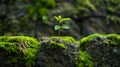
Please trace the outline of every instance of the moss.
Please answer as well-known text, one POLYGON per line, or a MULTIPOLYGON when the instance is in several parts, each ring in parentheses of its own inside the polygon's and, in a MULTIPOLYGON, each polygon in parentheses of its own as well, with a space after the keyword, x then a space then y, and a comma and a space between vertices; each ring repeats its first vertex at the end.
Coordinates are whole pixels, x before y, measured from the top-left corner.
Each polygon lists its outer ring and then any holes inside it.
POLYGON ((96 10, 95 6, 91 3, 91 0, 77 0, 77 1, 80 6, 79 7, 83 6, 85 8, 83 9, 88 8, 89 8, 94 11, 96 10))
MULTIPOLYGON (((119 17, 118 17, 114 15, 107 15, 106 18, 108 20, 116 22, 118 21, 119 22, 120 21, 119 17)), ((114 9, 114 8, 113 7, 113 9, 114 9)))
POLYGON ((92 34, 92 35, 85 37, 79 41, 81 47, 82 46, 88 46, 90 41, 93 40, 94 40, 95 37, 106 38, 105 43, 111 44, 114 45, 119 45, 120 41, 120 35, 116 34, 92 34))
POLYGON ((89 45, 89 41, 90 41, 96 37, 104 37, 104 34, 93 34, 91 35, 90 35, 81 39, 80 41, 79 39, 79 43, 82 49, 83 49, 87 46, 89 45))
MULTIPOLYGON (((23 57, 20 59, 23 59, 25 61, 26 65, 33 65, 36 55, 37 49, 38 51, 38 46, 39 42, 35 39, 31 37, 25 36, 0 36, 0 48, 4 50, 5 52, 9 54, 13 54, 14 52, 14 54, 19 56, 21 53, 22 52, 23 53, 23 57)), ((12 59, 12 60, 17 62, 17 59, 12 59)))
POLYGON ((110 34, 105 37, 108 39, 107 42, 108 44, 115 45, 119 45, 120 43, 120 35, 116 34, 110 34))
POLYGON ((60 48, 60 49, 66 49, 67 48, 67 45, 64 44, 69 44, 69 43, 77 43, 77 41, 73 37, 70 37, 70 36, 60 36, 60 37, 59 36, 52 36, 52 37, 42 37, 42 41, 47 43, 47 48, 46 49, 55 49, 58 48, 59 49, 60 48), (47 42, 48 42, 48 43, 47 42))
POLYGON ((18 44, 14 43, 4 42, 0 42, 0 48, 7 51, 7 53, 9 53, 13 52, 17 54, 19 50, 20 52, 20 50, 16 45, 18 44))
POLYGON ((56 49, 54 48, 61 49, 66 49, 67 48, 64 44, 55 42, 56 41, 51 41, 49 45, 48 44, 47 49, 56 49))
POLYGON ((49 38, 53 39, 57 39, 55 38, 62 40, 66 42, 72 43, 76 43, 76 41, 73 37, 69 36, 63 36, 57 37, 59 36, 54 36, 49 38))
POLYGON ((97 36, 102 37, 102 35, 100 34, 92 34, 94 35, 90 35, 86 37, 85 37, 82 39, 80 41, 81 44, 88 41, 93 39, 93 38, 97 36))
POLYGON ((76 63, 77 67, 93 67, 93 61, 92 63, 90 55, 85 51, 81 51, 80 49, 78 59, 76 63))
POLYGON ((120 1, 118 0, 111 0, 112 3, 116 4, 120 4, 120 1))
POLYGON ((95 15, 93 14, 97 12, 95 11, 100 11, 100 15, 101 14, 103 13, 105 16, 105 18, 101 20, 103 20, 103 21, 108 23, 109 22, 120 22, 119 16, 116 14, 120 14, 118 13, 120 10, 120 0, 104 0, 106 1, 100 0, 76 0, 77 4, 76 7, 77 5, 77 9, 80 15, 80 16, 84 18, 85 17, 89 17, 91 14, 95 15))

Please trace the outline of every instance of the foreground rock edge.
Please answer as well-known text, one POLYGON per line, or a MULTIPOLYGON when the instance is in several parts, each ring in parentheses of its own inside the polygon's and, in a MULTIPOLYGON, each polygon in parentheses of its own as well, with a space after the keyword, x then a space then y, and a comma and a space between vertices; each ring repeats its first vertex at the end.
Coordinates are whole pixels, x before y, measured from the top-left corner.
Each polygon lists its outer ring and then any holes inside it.
MULTIPOLYGON (((0 60, 1 61, 0 65, 6 66, 4 65, 4 62, 6 62, 11 66, 11 67, 15 65, 14 64, 18 64, 18 66, 17 67, 21 67, 23 66, 19 66, 21 64, 17 62, 20 61, 18 62, 23 61, 25 62, 22 62, 26 64, 22 64, 27 67, 33 66, 38 67, 39 67, 39 61, 41 64, 41 62, 43 63, 43 67, 47 67, 47 65, 45 66, 44 64, 45 60, 44 62, 41 61, 39 56, 41 53, 40 54, 40 49, 43 49, 41 50, 45 51, 49 50, 47 53, 50 53, 50 49, 51 50, 56 49, 59 51, 61 51, 60 54, 63 50, 63 54, 66 50, 68 50, 68 53, 64 53, 70 57, 70 53, 69 51, 76 51, 72 53, 75 53, 74 59, 70 59, 73 60, 73 66, 70 67, 77 67, 86 66, 90 67, 97 66, 99 65, 97 64, 96 63, 93 59, 97 60, 94 58, 92 58, 93 54, 91 54, 92 50, 90 53, 89 49, 90 50, 92 45, 96 45, 96 43, 99 45, 103 44, 104 45, 111 45, 112 47, 117 46, 119 46, 120 42, 119 43, 120 37, 120 36, 116 34, 94 34, 89 36, 88 36, 81 39, 77 41, 74 38, 70 37, 60 37, 60 40, 59 37, 45 37, 41 38, 41 41, 37 41, 37 40, 31 37, 25 36, 0 36, 0 46, 1 50, 0 51, 2 52, 6 51, 8 52, 5 52, 6 54, 7 55, 10 55, 9 59, 3 62, 2 64, 3 59, 0 60), (49 47, 44 45, 44 47, 47 47, 47 49, 45 49, 41 48, 44 43, 53 44, 54 44, 53 46, 49 45, 49 47), (67 49, 68 47, 68 45, 66 46, 65 44, 72 44, 72 48, 74 48, 73 50, 71 49, 67 49), (9 64, 12 63, 13 63, 13 64, 9 64), (20 48, 17 48, 18 47, 20 48)), ((119 49, 114 49, 119 47, 115 47, 113 50, 119 57, 119 52, 118 54, 119 49)), ((49 65, 51 64, 51 66, 57 65, 57 64, 52 63, 47 64, 49 65)), ((4 57, 6 55, 3 53, 3 54, 1 53, 1 59, 3 55, 4 57)), ((56 55, 56 57, 62 58, 61 57, 57 56, 57 52, 56 55)), ((52 57, 52 52, 50 57, 49 55, 49 58, 52 57)), ((59 61, 58 60, 58 66, 60 65, 59 61)), ((109 62, 108 65, 107 65, 107 63, 106 62, 106 66, 107 66, 109 66, 109 62)), ((56 58, 52 58, 52 60, 53 62, 53 59, 57 59, 56 58)), ((63 66, 69 63, 67 63, 62 66, 65 67, 63 66)), ((114 66, 116 65, 118 64, 114 64, 114 66)), ((5 57, 7 58, 7 56, 5 57)))

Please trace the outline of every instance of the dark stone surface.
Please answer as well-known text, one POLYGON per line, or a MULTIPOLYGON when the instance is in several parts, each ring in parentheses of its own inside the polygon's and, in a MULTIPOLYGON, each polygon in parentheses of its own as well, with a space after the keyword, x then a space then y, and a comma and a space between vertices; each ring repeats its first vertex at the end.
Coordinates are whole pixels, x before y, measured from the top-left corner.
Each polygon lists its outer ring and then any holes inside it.
MULTIPOLYGON (((87 52, 89 53, 92 58, 93 64, 94 62, 94 67, 120 67, 119 63, 120 65, 120 45, 110 44, 105 43, 110 39, 105 38, 95 37, 95 38, 91 40, 89 46, 86 47, 87 52)), ((112 43, 112 40, 111 41, 112 43)))
MULTIPOLYGON (((61 43, 65 45, 66 46, 68 47, 66 49, 62 49, 59 47, 58 47, 51 49, 47 49, 47 47, 48 45, 53 45, 51 44, 50 44, 50 40, 46 42, 42 42, 40 46, 40 50, 39 50, 36 63, 37 67, 76 67, 75 63, 77 59, 78 53, 78 48, 77 44, 73 43, 69 43, 59 40, 55 40, 57 39, 53 40, 58 43, 61 43)), ((54 45, 53 46, 54 48, 54 45)))

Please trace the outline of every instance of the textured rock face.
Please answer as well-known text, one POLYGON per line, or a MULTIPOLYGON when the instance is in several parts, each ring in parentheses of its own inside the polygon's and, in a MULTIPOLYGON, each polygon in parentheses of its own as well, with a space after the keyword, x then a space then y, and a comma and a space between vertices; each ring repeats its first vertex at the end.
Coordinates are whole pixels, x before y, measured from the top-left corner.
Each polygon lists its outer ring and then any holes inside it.
POLYGON ((116 23, 103 21, 106 19, 104 19, 92 17, 86 20, 82 23, 83 25, 82 27, 81 25, 81 30, 82 30, 81 34, 85 35, 84 36, 96 33, 104 34, 115 33, 119 33, 119 26, 117 25, 120 25, 120 24, 116 22, 116 23))
POLYGON ((58 39, 52 40, 44 39, 40 46, 40 48, 37 58, 38 58, 36 62, 37 67, 76 67, 76 63, 75 65, 77 59, 78 53, 78 45, 77 45, 74 43, 69 43, 58 39), (54 41, 54 43, 50 42, 53 41, 54 41))
MULTIPOLYGON (((91 39, 87 40, 85 44, 84 42, 84 46, 86 43, 87 45, 85 48, 85 49, 91 57, 91 59, 94 65, 94 67, 120 67, 119 63, 120 65, 120 44, 119 46, 120 42, 119 44, 120 37, 117 35, 106 35, 98 36, 100 35, 96 36, 93 35, 93 38, 92 36, 91 39)), ((89 38, 91 37, 89 37, 87 37, 89 38)))
POLYGON ((19 67, 21 67, 26 66, 23 58, 24 56, 24 54, 23 53, 18 51, 20 53, 17 54, 13 52, 11 53, 7 53, 7 51, 3 50, 5 49, 0 48, 0 54, 1 52, 0 57, 0 67, 16 67, 14 66, 19 67), (18 63, 18 61, 19 61, 19 62, 18 63))
MULTIPOLYGON (((120 65, 119 66, 120 62, 119 60, 120 60, 119 56, 120 58, 120 45, 115 46, 117 45, 110 45, 109 43, 109 45, 104 42, 101 42, 100 44, 100 40, 98 42, 96 41, 92 44, 90 46, 86 47, 88 53, 90 53, 90 54, 93 59, 92 59, 94 63, 94 67, 111 67, 109 66, 114 67, 119 67, 120 65)), ((99 38, 101 39, 103 38, 99 38)))

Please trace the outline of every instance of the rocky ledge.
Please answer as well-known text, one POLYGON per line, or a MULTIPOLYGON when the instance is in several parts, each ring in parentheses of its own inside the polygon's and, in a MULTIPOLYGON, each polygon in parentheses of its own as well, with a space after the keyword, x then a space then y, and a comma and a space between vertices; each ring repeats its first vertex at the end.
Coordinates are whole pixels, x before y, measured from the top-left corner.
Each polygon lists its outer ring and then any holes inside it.
POLYGON ((120 61, 119 62, 120 58, 120 35, 114 34, 105 34, 107 35, 99 34, 94 34, 83 38, 77 41, 74 38, 70 37, 42 37, 40 41, 38 41, 34 38, 26 36, 0 36, 0 67, 24 67, 22 66, 27 67, 119 67, 120 61))

